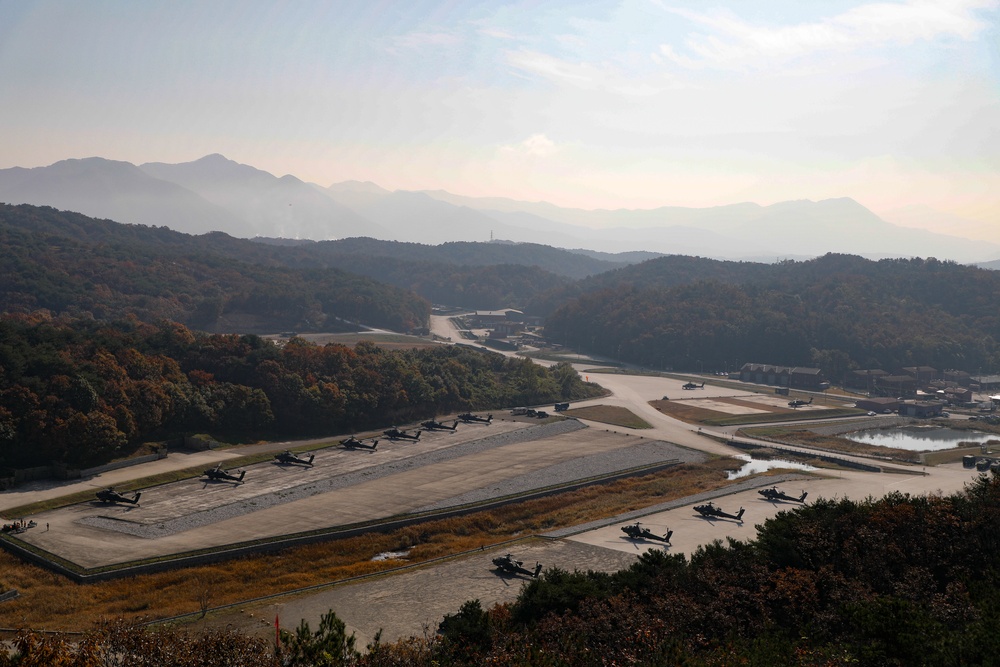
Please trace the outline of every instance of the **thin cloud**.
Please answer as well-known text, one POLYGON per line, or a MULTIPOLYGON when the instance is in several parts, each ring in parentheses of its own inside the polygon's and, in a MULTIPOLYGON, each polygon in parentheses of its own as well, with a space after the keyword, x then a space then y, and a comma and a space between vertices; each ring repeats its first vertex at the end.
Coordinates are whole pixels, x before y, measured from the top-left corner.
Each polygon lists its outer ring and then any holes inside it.
POLYGON ((556 83, 586 90, 595 90, 633 96, 651 95, 661 89, 644 81, 631 79, 627 73, 618 68, 604 63, 574 62, 544 53, 522 49, 522 50, 507 52, 506 62, 514 68, 549 80, 556 83))
POLYGON ((479 33, 485 36, 503 40, 508 40, 512 41, 521 39, 512 33, 504 30, 490 27, 478 29, 479 33))
POLYGON ((768 63, 788 61, 816 54, 905 45, 920 41, 947 39, 973 40, 989 25, 978 14, 978 10, 997 8, 997 0, 911 0, 903 3, 874 3, 857 7, 835 16, 814 22, 788 26, 764 26, 748 23, 729 11, 701 13, 679 8, 663 8, 708 30, 707 34, 693 35, 684 41, 682 53, 671 44, 660 45, 660 55, 685 68, 709 67, 743 69, 768 63))
POLYGON ((501 155, 512 156, 522 156, 540 158, 547 157, 555 153, 558 149, 557 144, 543 134, 539 133, 531 136, 517 144, 501 146, 500 151, 501 155))
POLYGON ((437 49, 454 47, 462 43, 463 38, 455 34, 444 32, 412 32, 397 37, 392 40, 392 46, 394 50, 421 50, 429 48, 437 49))

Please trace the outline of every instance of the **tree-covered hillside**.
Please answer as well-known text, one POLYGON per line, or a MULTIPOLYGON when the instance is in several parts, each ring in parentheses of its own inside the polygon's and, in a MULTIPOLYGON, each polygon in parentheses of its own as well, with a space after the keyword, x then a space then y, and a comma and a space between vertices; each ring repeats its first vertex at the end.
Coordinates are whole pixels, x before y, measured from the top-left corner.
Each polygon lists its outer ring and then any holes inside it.
POLYGON ((747 361, 819 367, 835 382, 850 368, 893 368, 916 365, 986 371, 1000 369, 1000 273, 931 259, 869 261, 856 256, 828 255, 814 260, 764 265, 672 258, 658 259, 589 280, 579 296, 556 308, 548 320, 547 332, 555 340, 578 349, 597 352, 654 367, 693 370, 730 370, 747 361))
POLYGON ((64 463, 70 466, 96 465, 127 454, 140 442, 194 433, 209 433, 221 438, 253 441, 270 437, 319 436, 404 423, 451 412, 578 399, 599 394, 599 387, 584 382, 567 363, 547 369, 524 359, 515 359, 462 346, 443 346, 425 350, 387 351, 365 341, 352 348, 339 345, 316 346, 295 337, 281 347, 254 335, 197 335, 181 325, 164 321, 151 326, 134 319, 106 323, 93 320, 51 321, 35 316, 0 317, 0 468, 64 463))
POLYGON ((553 248, 528 244, 453 243, 434 246, 359 238, 317 243, 270 239, 260 242, 235 238, 219 233, 193 236, 161 228, 121 224, 45 207, 0 205, 0 256, 11 278, 0 289, 0 309, 21 311, 42 308, 58 312, 90 312, 96 317, 119 317, 128 311, 148 321, 164 316, 209 331, 341 330, 340 318, 403 331, 423 324, 430 309, 412 294, 429 301, 475 309, 522 307, 539 293, 569 284, 572 278, 621 265, 553 248))
POLYGON ((346 330, 344 319, 402 331, 426 325, 430 305, 412 292, 336 269, 294 268, 272 254, 276 249, 218 234, 197 238, 163 229, 123 225, 48 208, 1 205, 0 210, 0 259, 4 279, 0 283, 0 312, 29 312, 42 309, 55 313, 112 320, 130 314, 150 322, 164 317, 206 331, 272 332, 283 330, 346 330))
POLYGON ((329 261, 339 267, 344 258, 365 256, 424 263, 458 265, 466 267, 483 267, 501 265, 515 265, 540 268, 563 278, 578 279, 602 273, 632 263, 632 258, 616 260, 614 254, 598 258, 549 246, 527 243, 518 244, 499 242, 484 243, 468 242, 453 242, 436 245, 377 240, 370 238, 350 238, 338 240, 304 244, 302 248, 317 258, 329 261))

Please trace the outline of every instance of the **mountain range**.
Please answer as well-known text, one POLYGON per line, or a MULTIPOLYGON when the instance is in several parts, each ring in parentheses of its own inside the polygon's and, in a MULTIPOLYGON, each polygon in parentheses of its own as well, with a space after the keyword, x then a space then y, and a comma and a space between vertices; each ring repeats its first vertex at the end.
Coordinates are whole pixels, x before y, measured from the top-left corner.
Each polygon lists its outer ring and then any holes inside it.
POLYGON ((829 252, 855 254, 870 258, 920 256, 970 263, 1000 261, 1000 245, 891 224, 850 198, 784 202, 763 206, 748 202, 709 208, 664 207, 653 209, 584 210, 501 198, 472 198, 441 191, 390 191, 369 182, 350 181, 323 187, 288 175, 280 177, 216 154, 181 164, 149 163, 138 165, 96 157, 65 160, 46 167, 0 169, 0 202, 45 205, 126 223, 165 227, 195 235, 218 230, 233 236, 320 240, 361 237, 436 245, 452 241, 489 241, 528 242, 575 250, 601 258, 601 253, 643 252, 642 258, 664 253, 767 262, 819 256, 829 252))

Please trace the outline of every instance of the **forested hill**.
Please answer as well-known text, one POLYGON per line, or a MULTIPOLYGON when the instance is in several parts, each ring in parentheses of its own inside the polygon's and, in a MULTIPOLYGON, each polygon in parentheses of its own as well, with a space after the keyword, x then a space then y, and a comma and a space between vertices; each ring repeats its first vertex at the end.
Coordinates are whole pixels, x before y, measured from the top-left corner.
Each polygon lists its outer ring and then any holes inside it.
POLYGON ((129 454, 139 443, 195 433, 208 433, 218 438, 234 440, 320 436, 389 426, 467 410, 492 409, 519 404, 541 404, 596 396, 601 388, 583 381, 569 364, 546 368, 526 360, 460 346, 441 346, 422 350, 386 351, 365 340, 352 348, 334 344, 319 347, 294 337, 281 347, 254 335, 197 335, 181 325, 164 321, 151 325, 132 320, 109 322, 90 320, 50 321, 38 314, 0 316, 0 469, 62 463, 74 468, 95 465, 129 454))
POLYGON ((409 290, 395 287, 334 268, 299 268, 294 249, 268 246, 219 234, 192 236, 160 228, 120 224, 44 207, 0 205, 0 261, 5 275, 0 284, 0 312, 27 312, 44 309, 54 313, 114 320, 130 313, 148 322, 166 318, 205 331, 271 332, 283 330, 344 330, 344 319, 402 331, 426 325, 430 304, 409 290))
POLYGON ((69 308, 91 312, 98 316, 117 316, 129 309, 145 319, 166 316, 204 330, 259 331, 263 329, 337 330, 336 316, 362 320, 364 324, 400 329, 411 328, 426 319, 427 306, 405 294, 413 292, 427 300, 476 309, 523 307, 539 293, 570 284, 573 278, 625 265, 535 244, 455 243, 433 246, 359 238, 327 242, 297 242, 284 239, 246 240, 219 233, 193 236, 160 227, 121 224, 45 207, 0 205, 0 232, 6 242, 4 258, 13 260, 19 268, 20 282, 9 287, 16 293, 0 294, 0 308, 46 308, 59 312, 69 308), (262 281, 274 285, 264 306, 247 312, 248 298, 262 281), (108 307, 94 312, 95 302, 82 285, 103 283, 114 297, 102 299, 108 307), (356 292, 353 301, 338 297, 331 304, 330 297, 345 290, 356 292), (101 280, 106 273, 127 270, 116 279, 101 280), (170 303, 164 292, 170 291, 184 303, 170 303), (346 306, 342 313, 328 310, 327 305, 346 306), (400 304, 409 301, 417 304, 416 311, 400 304), (337 269, 352 274, 350 278, 328 270, 337 269), (406 292, 383 288, 381 284, 394 285, 406 292), (127 268, 121 261, 129 256, 134 261, 127 268), (356 279, 364 275, 380 284, 356 279), (178 283, 168 291, 164 287, 169 281, 178 283), (346 290, 330 287, 331 279, 346 290), (128 284, 132 294, 122 294, 128 284))
POLYGON ((299 247, 320 260, 327 260, 339 267, 343 258, 364 256, 390 259, 477 267, 503 265, 517 265, 542 268, 554 274, 567 278, 578 279, 612 270, 635 262, 632 253, 624 253, 620 256, 603 253, 601 258, 539 244, 499 242, 482 243, 462 241, 431 245, 364 238, 349 238, 334 241, 306 242, 299 247))
POLYGON ((851 368, 896 368, 915 365, 989 371, 1000 369, 1000 273, 931 259, 895 259, 872 261, 850 255, 828 255, 814 260, 766 265, 665 257, 576 284, 579 295, 556 308, 547 321, 549 337, 578 349, 613 355, 648 366, 692 370, 732 370, 747 361, 819 367, 836 382, 851 368))
POLYGON ((582 276, 597 270, 605 270, 622 265, 590 258, 554 248, 529 244, 516 245, 463 242, 449 243, 436 246, 361 238, 324 242, 306 242, 295 247, 300 254, 294 261, 309 266, 335 266, 401 288, 410 289, 431 302, 475 309, 523 308, 541 293, 573 284, 570 275, 582 276))

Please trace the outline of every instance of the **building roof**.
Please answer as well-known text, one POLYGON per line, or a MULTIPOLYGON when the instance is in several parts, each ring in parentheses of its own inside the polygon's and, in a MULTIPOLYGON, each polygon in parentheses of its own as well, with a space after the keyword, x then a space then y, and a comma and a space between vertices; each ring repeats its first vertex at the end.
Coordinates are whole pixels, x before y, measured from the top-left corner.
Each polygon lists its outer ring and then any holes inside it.
POLYGON ((476 317, 506 317, 509 313, 520 314, 524 314, 520 311, 515 309, 503 309, 499 310, 492 310, 476 311, 476 317))
POLYGON ((748 362, 743 365, 740 369, 752 372, 758 371, 771 373, 808 374, 817 375, 821 373, 821 369, 805 367, 792 367, 767 364, 763 364, 748 362))

